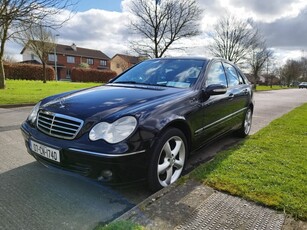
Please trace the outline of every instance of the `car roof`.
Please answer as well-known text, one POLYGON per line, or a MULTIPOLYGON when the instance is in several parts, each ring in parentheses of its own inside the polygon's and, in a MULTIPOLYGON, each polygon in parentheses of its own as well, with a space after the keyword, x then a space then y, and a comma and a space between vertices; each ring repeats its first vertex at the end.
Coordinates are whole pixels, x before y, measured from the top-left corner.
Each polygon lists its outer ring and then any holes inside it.
POLYGON ((210 61, 211 59, 209 58, 197 56, 177 56, 175 57, 165 57, 161 58, 147 59, 150 60, 155 60, 159 59, 163 60, 167 59, 174 60, 197 60, 210 61))
POLYGON ((150 60, 160 60, 158 59, 165 60, 165 59, 172 60, 172 59, 175 60, 202 60, 207 62, 214 61, 221 61, 230 63, 234 64, 232 62, 227 60, 223 58, 217 57, 210 57, 194 56, 176 56, 172 57, 165 57, 159 58, 147 59, 150 60))

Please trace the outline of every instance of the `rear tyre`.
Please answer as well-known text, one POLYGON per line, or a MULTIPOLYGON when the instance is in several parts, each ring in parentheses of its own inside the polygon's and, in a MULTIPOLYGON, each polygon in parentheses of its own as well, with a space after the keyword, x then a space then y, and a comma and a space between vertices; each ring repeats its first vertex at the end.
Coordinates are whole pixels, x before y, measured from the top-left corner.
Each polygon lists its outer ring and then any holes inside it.
POLYGON ((170 128, 165 131, 160 137, 157 141, 153 150, 148 171, 148 185, 151 190, 156 191, 173 183, 178 180, 181 175, 186 161, 187 151, 187 143, 185 135, 178 129, 174 128, 170 128))
POLYGON ((244 119, 241 127, 236 133, 237 136, 240 137, 244 138, 245 137, 249 135, 251 129, 252 121, 252 116, 253 112, 250 106, 247 110, 246 110, 244 119))

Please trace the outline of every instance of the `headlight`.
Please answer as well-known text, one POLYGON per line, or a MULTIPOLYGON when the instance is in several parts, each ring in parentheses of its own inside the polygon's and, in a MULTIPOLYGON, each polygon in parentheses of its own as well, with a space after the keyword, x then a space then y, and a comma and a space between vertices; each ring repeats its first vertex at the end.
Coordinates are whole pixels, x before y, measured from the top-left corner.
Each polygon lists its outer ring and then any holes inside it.
POLYGON ((27 119, 29 121, 33 124, 34 124, 35 120, 36 120, 39 109, 41 102, 40 102, 35 105, 27 119))
POLYGON ((137 121, 135 117, 130 116, 126 116, 121 118, 110 124, 106 122, 103 122, 99 123, 92 128, 89 134, 89 139, 93 141, 95 141, 99 139, 102 139, 112 144, 120 142, 127 138, 132 134, 135 129, 137 125, 137 121))

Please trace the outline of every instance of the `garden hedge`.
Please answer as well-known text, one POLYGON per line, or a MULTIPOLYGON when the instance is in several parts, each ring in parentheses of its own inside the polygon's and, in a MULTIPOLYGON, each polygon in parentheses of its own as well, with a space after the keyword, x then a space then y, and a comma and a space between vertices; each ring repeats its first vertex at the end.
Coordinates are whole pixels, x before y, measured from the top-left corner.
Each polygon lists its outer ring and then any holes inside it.
POLYGON ((111 70, 98 70, 94 69, 76 68, 72 68, 71 77, 71 81, 76 82, 96 82, 105 83, 109 81, 109 80, 113 78, 117 75, 116 72, 115 72, 111 70))
MULTIPOLYGON (((25 80, 43 80, 43 69, 42 65, 29 64, 15 63, 10 63, 8 64, 4 64, 5 73, 7 79, 11 79, 18 80, 16 79, 25 80)), ((53 68, 49 66, 46 66, 46 74, 47 72, 46 80, 50 81, 55 79, 55 72, 53 68)))

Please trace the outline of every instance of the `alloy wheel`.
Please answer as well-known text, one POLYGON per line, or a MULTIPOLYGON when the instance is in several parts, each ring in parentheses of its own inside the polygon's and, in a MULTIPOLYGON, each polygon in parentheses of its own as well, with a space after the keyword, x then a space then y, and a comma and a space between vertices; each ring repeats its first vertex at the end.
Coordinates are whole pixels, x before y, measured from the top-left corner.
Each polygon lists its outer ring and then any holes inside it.
POLYGON ((161 148, 160 156, 158 162, 157 174, 159 182, 163 187, 165 187, 176 181, 180 176, 185 162, 185 153, 186 155, 184 141, 179 137, 178 136, 174 136, 167 140, 162 149, 161 148))

